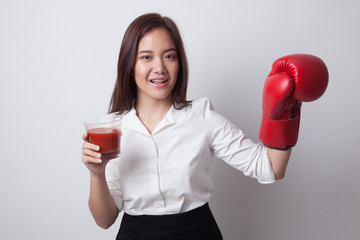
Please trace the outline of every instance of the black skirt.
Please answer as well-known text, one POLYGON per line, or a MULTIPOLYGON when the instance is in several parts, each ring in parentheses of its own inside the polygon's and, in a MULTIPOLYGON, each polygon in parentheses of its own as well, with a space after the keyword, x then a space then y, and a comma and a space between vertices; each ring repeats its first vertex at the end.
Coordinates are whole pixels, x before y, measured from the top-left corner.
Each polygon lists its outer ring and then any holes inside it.
POLYGON ((223 240, 222 235, 207 203, 201 207, 187 212, 177 214, 165 215, 146 215, 134 216, 124 213, 119 231, 115 240, 223 240))

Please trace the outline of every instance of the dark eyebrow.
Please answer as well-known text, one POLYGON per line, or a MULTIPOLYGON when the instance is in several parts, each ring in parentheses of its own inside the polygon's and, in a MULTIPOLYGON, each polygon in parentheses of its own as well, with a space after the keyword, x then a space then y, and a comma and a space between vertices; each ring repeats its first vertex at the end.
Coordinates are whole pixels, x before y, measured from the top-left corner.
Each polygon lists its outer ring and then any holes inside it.
POLYGON ((153 52, 148 50, 144 50, 142 51, 141 51, 137 54, 148 53, 153 53, 153 52))
MULTIPOLYGON (((141 51, 137 54, 151 53, 153 53, 153 51, 148 50, 144 50, 142 51, 141 51)), ((168 52, 172 51, 176 51, 176 48, 170 48, 164 51, 165 53, 168 52)))
POLYGON ((164 51, 165 52, 176 51, 176 48, 170 48, 164 51))

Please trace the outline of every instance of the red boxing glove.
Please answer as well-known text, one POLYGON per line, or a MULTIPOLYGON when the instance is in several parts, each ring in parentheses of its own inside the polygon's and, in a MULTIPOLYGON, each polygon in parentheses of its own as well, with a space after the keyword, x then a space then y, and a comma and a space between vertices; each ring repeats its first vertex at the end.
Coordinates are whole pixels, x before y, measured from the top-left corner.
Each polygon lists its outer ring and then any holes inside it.
POLYGON ((266 79, 264 86, 262 103, 263 113, 260 130, 259 138, 266 146, 277 149, 284 150, 288 149, 296 144, 298 137, 299 128, 301 103, 313 101, 321 97, 328 85, 328 71, 324 62, 316 56, 304 54, 296 54, 281 57, 273 63, 271 72, 266 79))

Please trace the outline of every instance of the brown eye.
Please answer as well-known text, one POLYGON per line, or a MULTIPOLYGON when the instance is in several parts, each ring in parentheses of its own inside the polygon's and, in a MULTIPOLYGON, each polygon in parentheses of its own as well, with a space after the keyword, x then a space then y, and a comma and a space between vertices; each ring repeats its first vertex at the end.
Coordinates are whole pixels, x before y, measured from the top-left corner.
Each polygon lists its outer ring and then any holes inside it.
POLYGON ((141 59, 146 60, 151 60, 151 57, 149 56, 142 56, 141 59))
POLYGON ((176 59, 176 55, 172 54, 168 55, 164 58, 169 59, 176 59))

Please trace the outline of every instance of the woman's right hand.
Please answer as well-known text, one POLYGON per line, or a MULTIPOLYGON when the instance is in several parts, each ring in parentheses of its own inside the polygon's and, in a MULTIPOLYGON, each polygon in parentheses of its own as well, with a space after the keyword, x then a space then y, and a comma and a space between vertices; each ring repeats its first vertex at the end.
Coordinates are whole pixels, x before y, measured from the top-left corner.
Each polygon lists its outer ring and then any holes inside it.
POLYGON ((105 173, 105 168, 110 159, 101 159, 101 153, 98 152, 100 148, 100 147, 96 145, 89 142, 89 137, 87 132, 85 132, 82 137, 84 141, 82 148, 81 159, 84 164, 89 170, 92 174, 97 175, 101 175, 105 173))

